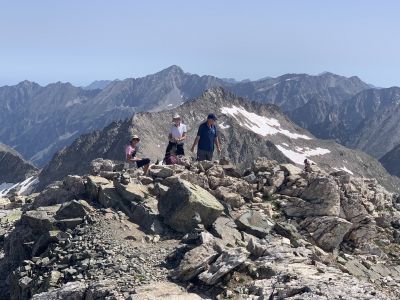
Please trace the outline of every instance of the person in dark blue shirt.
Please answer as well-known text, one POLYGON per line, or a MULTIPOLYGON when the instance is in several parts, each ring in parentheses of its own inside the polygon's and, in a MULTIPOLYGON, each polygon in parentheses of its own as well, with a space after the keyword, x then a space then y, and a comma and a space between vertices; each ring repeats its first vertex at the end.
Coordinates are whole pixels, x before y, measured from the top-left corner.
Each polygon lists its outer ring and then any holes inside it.
POLYGON ((194 152, 195 147, 198 146, 197 151, 197 161, 207 160, 212 161, 214 149, 215 144, 217 148, 217 150, 221 155, 221 148, 217 128, 215 124, 217 117, 213 114, 208 114, 207 121, 201 124, 198 129, 197 135, 190 151, 194 152))

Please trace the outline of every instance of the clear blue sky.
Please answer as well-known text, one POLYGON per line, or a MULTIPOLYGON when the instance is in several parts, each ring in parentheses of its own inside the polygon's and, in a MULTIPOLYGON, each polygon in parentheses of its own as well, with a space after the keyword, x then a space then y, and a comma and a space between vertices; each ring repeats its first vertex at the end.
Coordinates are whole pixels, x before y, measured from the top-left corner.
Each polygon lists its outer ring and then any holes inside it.
POLYGON ((45 0, 13 1, 0 0, 0 85, 13 84, 26 79, 45 84, 56 81, 68 81, 80 86, 97 79, 111 79, 143 76, 155 72, 173 64, 179 65, 187 72, 245 79, 255 79, 267 76, 276 76, 290 72, 315 74, 328 71, 347 76, 356 75, 368 82, 378 86, 387 87, 400 84, 400 1, 381 0, 337 0, 333 1, 311 0, 248 1, 222 0, 181 1, 169 0, 113 1, 91 0, 45 0))

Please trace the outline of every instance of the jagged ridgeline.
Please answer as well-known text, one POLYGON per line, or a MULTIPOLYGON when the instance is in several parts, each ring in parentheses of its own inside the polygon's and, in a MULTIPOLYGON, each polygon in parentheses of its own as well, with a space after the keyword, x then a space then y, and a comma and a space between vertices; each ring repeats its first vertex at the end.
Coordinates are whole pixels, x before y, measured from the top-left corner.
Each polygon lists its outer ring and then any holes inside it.
MULTIPOLYGON (((153 165, 148 176, 143 176, 140 169, 125 170, 118 161, 99 159, 90 162, 87 176, 69 175, 49 185, 42 192, 12 200, 0 198, 0 299, 24 299, 47 300, 70 299, 84 300, 105 299, 183 299, 187 300, 214 299, 400 299, 400 200, 398 196, 387 191, 373 179, 358 178, 341 169, 330 174, 313 164, 305 170, 288 163, 283 164, 263 158, 256 159, 245 172, 227 160, 194 162, 187 156, 176 166, 153 165)), ((290 134, 307 134, 291 129, 290 134)))
POLYGON ((173 113, 179 113, 188 127, 188 139, 186 143, 187 154, 191 156, 189 149, 197 132, 198 125, 205 120, 208 113, 213 112, 219 116, 218 125, 223 145, 223 154, 233 162, 245 166, 249 166, 255 157, 266 157, 282 163, 291 162, 301 165, 306 157, 327 171, 344 170, 350 174, 376 179, 389 190, 396 191, 399 187, 399 179, 389 175, 377 160, 362 152, 355 150, 351 150, 331 141, 317 139, 307 131, 299 127, 292 122, 274 105, 264 104, 245 100, 221 88, 212 88, 203 93, 201 97, 183 104, 175 109, 169 111, 137 113, 132 118, 119 122, 114 122, 101 131, 96 131, 90 134, 83 135, 74 141, 72 145, 58 152, 40 174, 40 189, 53 180, 58 180, 69 174, 82 175, 88 173, 90 161, 99 157, 120 160, 124 160, 124 149, 132 134, 138 134, 141 138, 141 154, 155 161, 163 158, 172 117, 173 113))
MULTIPOLYGON (((240 96, 263 103, 270 103, 278 106, 301 126, 307 128, 318 136, 333 138, 342 142, 353 141, 347 130, 342 138, 341 132, 334 132, 342 126, 335 121, 348 123, 348 118, 343 114, 338 118, 338 108, 343 107, 350 98, 371 87, 356 77, 348 78, 330 73, 313 76, 305 74, 288 74, 274 78, 266 78, 254 81, 239 82, 223 80, 213 76, 201 76, 187 73, 177 66, 172 66, 164 70, 141 78, 128 78, 124 80, 104 81, 96 82, 85 88, 77 87, 67 83, 58 82, 43 86, 27 81, 22 82, 17 85, 0 87, 0 140, 6 144, 11 145, 25 157, 39 166, 45 165, 56 151, 69 144, 82 134, 102 128, 112 122, 130 117, 134 112, 147 111, 159 111, 175 107, 201 95, 204 90, 213 87, 222 87, 240 96), (331 127, 319 125, 328 121, 331 127)), ((376 110, 377 115, 388 109, 383 106, 376 110)), ((355 106, 357 112, 362 116, 362 110, 355 106)))

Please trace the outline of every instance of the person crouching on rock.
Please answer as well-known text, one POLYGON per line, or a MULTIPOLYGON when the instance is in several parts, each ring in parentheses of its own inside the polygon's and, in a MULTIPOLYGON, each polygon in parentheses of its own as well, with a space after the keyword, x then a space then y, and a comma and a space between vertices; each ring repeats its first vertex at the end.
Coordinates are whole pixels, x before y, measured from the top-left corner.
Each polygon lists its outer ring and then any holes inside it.
POLYGON ((221 148, 219 139, 216 125, 215 123, 217 119, 214 114, 208 114, 207 121, 201 124, 198 129, 197 135, 190 151, 194 152, 196 145, 198 146, 197 153, 197 160, 200 161, 207 160, 212 161, 214 149, 214 143, 217 147, 218 153, 221 154, 221 148))
POLYGON ((132 163, 136 162, 138 168, 139 168, 143 167, 144 175, 147 175, 150 163, 150 159, 148 158, 144 158, 142 159, 136 156, 140 139, 137 135, 133 135, 129 145, 126 148, 126 160, 128 163, 132 163))
POLYGON ((173 116, 173 123, 170 129, 169 136, 168 135, 169 141, 165 155, 166 157, 170 155, 172 155, 174 151, 176 156, 185 155, 184 150, 184 142, 186 138, 186 135, 187 129, 186 125, 181 122, 181 117, 177 114, 173 116))

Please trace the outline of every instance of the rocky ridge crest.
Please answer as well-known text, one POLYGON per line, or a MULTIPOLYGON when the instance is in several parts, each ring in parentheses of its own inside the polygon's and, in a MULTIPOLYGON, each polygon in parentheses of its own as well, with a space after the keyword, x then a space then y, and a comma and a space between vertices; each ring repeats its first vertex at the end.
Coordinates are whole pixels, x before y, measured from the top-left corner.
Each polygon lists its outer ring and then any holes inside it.
POLYGON ((153 165, 149 176, 141 176, 141 170, 124 170, 123 166, 110 160, 98 159, 91 162, 91 175, 77 176, 70 175, 49 185, 41 192, 24 197, 21 205, 2 200, 0 243, 0 294, 1 298, 22 299, 158 299, 321 299, 399 299, 400 202, 398 195, 388 192, 374 180, 354 177, 343 171, 328 173, 315 166, 303 170, 291 164, 282 164, 263 158, 253 161, 252 167, 242 172, 225 159, 215 162, 193 162, 188 159, 175 166, 153 165))

